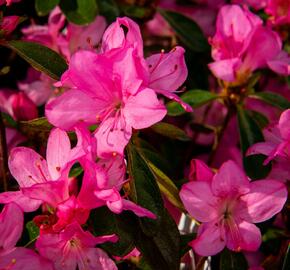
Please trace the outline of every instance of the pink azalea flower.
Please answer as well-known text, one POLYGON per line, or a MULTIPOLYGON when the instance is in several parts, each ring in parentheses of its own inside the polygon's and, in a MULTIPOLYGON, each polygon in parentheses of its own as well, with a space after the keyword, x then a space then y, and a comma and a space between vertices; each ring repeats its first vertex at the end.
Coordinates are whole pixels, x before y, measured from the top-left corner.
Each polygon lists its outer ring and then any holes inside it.
POLYGON ((217 30, 215 35, 210 41, 212 45, 212 57, 216 61, 208 65, 215 76, 223 80, 230 82, 243 82, 249 78, 253 71, 260 68, 270 67, 276 72, 285 75, 289 75, 289 58, 282 51, 282 43, 280 38, 277 33, 263 26, 260 18, 246 9, 235 5, 226 5, 220 9, 217 20, 216 26, 217 30), (259 47, 263 41, 263 49, 259 47))
POLYGON ((139 27, 135 22, 125 16, 124 18, 117 18, 116 22, 111 24, 104 33, 102 45, 102 52, 106 52, 118 48, 124 48, 127 46, 134 46, 137 50, 137 54, 139 58, 141 71, 140 71, 143 81, 143 85, 152 89, 156 92, 161 94, 180 103, 186 111, 192 111, 192 108, 187 104, 181 101, 181 100, 174 92, 184 83, 188 73, 184 58, 184 49, 181 47, 177 47, 173 49, 168 53, 161 52, 160 54, 155 54, 146 59, 144 63, 143 52, 143 42, 139 27), (127 28, 127 33, 125 33, 124 28, 127 28))
POLYGON ((267 4, 270 1, 268 0, 233 0, 232 3, 239 4, 246 4, 250 6, 251 7, 252 7, 257 10, 265 8, 267 4))
POLYGON ((37 239, 36 246, 37 249, 42 256, 53 261, 56 270, 74 270, 78 268, 80 270, 92 269, 97 270, 117 270, 117 268, 113 261, 109 258, 105 252, 100 249, 94 247, 98 244, 101 244, 108 241, 113 242, 117 242, 117 237, 114 235, 102 236, 96 237, 87 231, 85 233, 78 223, 73 223, 69 225, 62 231, 58 234, 43 234, 37 239))
POLYGON ((244 172, 232 161, 226 161, 211 179, 210 174, 210 169, 203 166, 201 168, 200 177, 201 178, 183 185, 180 194, 181 199, 190 215, 202 223, 199 228, 197 238, 190 243, 196 253, 202 256, 207 256, 214 255, 221 251, 226 247, 234 251, 256 251, 259 247, 261 243, 261 234, 259 230, 253 223, 263 222, 278 213, 282 208, 287 199, 287 190, 283 183, 273 180, 262 180, 250 182, 244 172))
POLYGON ((286 0, 268 0, 268 3, 266 9, 265 7, 265 12, 271 16, 269 19, 269 20, 271 24, 276 25, 289 24, 290 22, 290 2, 286 0))
POLYGON ((79 156, 83 155, 81 147, 77 146, 71 149, 70 141, 67 134, 59 129, 54 129, 50 134, 48 141, 47 152, 47 161, 32 149, 24 147, 17 147, 12 150, 9 159, 9 168, 11 173, 17 181, 20 187, 20 191, 10 192, 5 192, 0 194, 0 203, 5 203, 14 202, 20 206, 25 212, 35 211, 44 201, 52 206, 57 206, 57 204, 64 201, 69 198, 68 189, 68 173, 70 168, 79 156))
POLYGON ((146 128, 161 120, 165 116, 166 112, 164 105, 160 103, 154 91, 148 88, 142 86, 142 80, 138 58, 136 58, 136 52, 132 47, 117 50, 99 55, 89 51, 79 51, 74 54, 70 62, 69 70, 63 76, 66 80, 68 77, 75 88, 68 91, 45 106, 47 119, 54 125, 66 129, 72 129, 77 123, 82 122, 88 125, 92 124, 101 123, 95 133, 97 140, 97 148, 98 156, 102 156, 107 153, 123 154, 123 150, 130 138, 132 133, 132 128, 137 129, 146 128), (86 69, 82 68, 86 65, 86 69), (90 80, 86 80, 89 76, 90 80))
POLYGON ((45 74, 37 71, 33 68, 29 68, 27 74, 26 79, 17 83, 19 90, 23 91, 37 106, 40 106, 44 104, 50 99, 57 93, 57 88, 53 85, 56 81, 54 80, 45 74))
POLYGON ((38 113, 37 108, 35 105, 25 93, 13 90, 7 89, 2 89, 0 92, 0 110, 8 114, 14 118, 16 120, 21 121, 30 120, 38 117, 38 113))
MULTIPOLYGON (((13 32, 13 31, 17 26, 19 22, 19 17, 17 16, 6 16, 1 19, 0 20, 0 33, 1 37, 2 35, 6 36, 13 32)), ((1 6, 1 2, 0 4, 1 6)))
POLYGON ((9 204, 5 205, 0 215, 0 244, 1 248, 0 255, 0 269, 27 270, 37 270, 41 269, 46 270, 53 270, 52 264, 47 260, 41 257, 31 250, 25 248, 15 247, 17 242, 21 236, 23 228, 24 219, 22 210, 14 203, 9 204))
POLYGON ((266 164, 278 156, 283 157, 290 158, 290 127, 289 123, 290 119, 290 110, 285 110, 281 115, 278 124, 274 126, 271 126, 264 131, 265 138, 265 142, 258 143, 250 147, 247 154, 255 154, 259 153, 269 156, 265 161, 265 165, 266 164))

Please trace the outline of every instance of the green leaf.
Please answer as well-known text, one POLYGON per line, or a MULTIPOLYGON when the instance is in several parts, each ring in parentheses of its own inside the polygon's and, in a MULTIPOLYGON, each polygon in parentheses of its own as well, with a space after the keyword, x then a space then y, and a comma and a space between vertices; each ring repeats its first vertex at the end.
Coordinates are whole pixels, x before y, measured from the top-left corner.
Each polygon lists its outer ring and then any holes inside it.
POLYGON ((173 181, 158 168, 153 164, 149 161, 146 160, 147 164, 154 176, 157 182, 161 192, 165 195, 165 196, 173 205, 181 210, 181 211, 186 212, 180 199, 179 195, 179 191, 173 181))
POLYGON ((289 243, 287 250, 286 255, 285 253, 285 258, 283 263, 283 267, 282 270, 289 270, 290 268, 290 245, 289 243))
POLYGON ((243 254, 244 253, 239 253, 230 251, 227 249, 223 249, 225 250, 221 253, 220 264, 220 269, 225 270, 247 270, 248 268, 248 264, 246 259, 243 254))
POLYGON ((259 126, 262 129, 266 127, 269 123, 269 121, 267 117, 263 114, 259 112, 251 110, 249 110, 249 112, 252 117, 259 126))
POLYGON ((30 221, 26 223, 26 228, 28 231, 30 241, 36 239, 39 235, 39 229, 33 221, 30 221))
POLYGON ((99 8, 100 14, 104 16, 107 20, 108 23, 110 23, 114 21, 120 14, 120 12, 118 6, 114 0, 105 0, 107 1, 101 0, 97 0, 97 3, 99 8))
POLYGON ((127 16, 135 18, 142 19, 148 17, 151 13, 151 9, 146 7, 139 6, 133 5, 122 5, 121 8, 124 14, 127 16))
POLYGON ((281 95, 271 92, 260 92, 250 95, 249 97, 261 100, 275 107, 277 107, 282 110, 285 110, 290 108, 290 101, 289 101, 281 95))
POLYGON ((5 45, 13 50, 20 56, 35 68, 35 69, 45 73, 54 79, 59 80, 63 73, 68 67, 65 61, 59 54, 52 50, 42 45, 36 43, 23 41, 8 41, 5 45))
POLYGON ((61 10, 62 10, 66 17, 69 21, 75 24, 81 25, 91 23, 95 18, 98 12, 98 7, 96 1, 97 0, 61 0, 60 5, 61 10))
MULTIPOLYGON (((196 108, 201 106, 218 98, 218 97, 219 96, 214 93, 208 91, 202 90, 187 90, 182 96, 181 94, 181 99, 185 102, 189 104, 192 108, 196 108)), ((177 116, 181 115, 185 113, 185 111, 180 104, 174 101, 172 101, 168 103, 167 104, 168 115, 173 116, 177 116)))
POLYGON ((156 214, 157 218, 156 220, 146 218, 142 218, 140 221, 143 232, 149 236, 154 235, 157 231, 161 221, 161 216, 163 213, 164 209, 162 197, 154 176, 144 160, 139 153, 136 147, 132 143, 127 146, 129 174, 131 178, 130 184, 130 188, 132 199, 139 205, 147 209, 156 214))
MULTIPOLYGON (((180 260, 179 254, 180 246, 180 237, 178 229, 175 223, 166 210, 165 210, 161 217, 161 221, 159 229, 153 237, 150 237, 142 233, 139 229, 135 239, 136 243, 136 247, 140 250, 145 261, 151 268, 153 270, 159 269, 162 270, 179 270, 180 260)), ((145 268, 148 269, 148 267, 145 268)))
POLYGON ((74 164, 72 168, 71 168, 69 173, 69 177, 76 177, 80 175, 83 171, 83 168, 79 165, 81 164, 78 163, 74 164))
POLYGON ((160 122, 150 127, 153 131, 159 134, 172 139, 175 139, 183 141, 189 141, 191 140, 183 130, 173 125, 168 123, 160 122))
POLYGON ((51 10, 57 5, 58 5, 60 0, 36 0, 35 3, 35 8, 39 16, 44 16, 48 15, 51 10))
POLYGON ((240 137, 240 141, 242 152, 244 157, 243 159, 244 167, 246 171, 248 176, 252 179, 261 179, 266 177, 271 169, 270 165, 264 166, 263 163, 266 157, 262 155, 257 155, 245 156, 246 152, 250 146, 258 142, 264 141, 263 135, 261 130, 259 126, 248 111, 243 109, 242 107, 238 106, 238 120, 240 137))
POLYGON ((192 20, 188 17, 176 12, 158 8, 159 13, 161 14, 174 30, 182 42, 189 48, 193 51, 198 52, 202 52, 209 51, 210 47, 200 27, 192 20))
POLYGON ((93 224, 94 234, 99 236, 104 235, 116 234, 119 238, 118 242, 114 243, 106 243, 101 246, 112 255, 122 257, 126 255, 135 247, 134 238, 135 232, 139 225, 136 219, 131 213, 126 211, 120 214, 115 214, 110 211, 107 207, 101 207, 91 211, 90 218, 93 224))

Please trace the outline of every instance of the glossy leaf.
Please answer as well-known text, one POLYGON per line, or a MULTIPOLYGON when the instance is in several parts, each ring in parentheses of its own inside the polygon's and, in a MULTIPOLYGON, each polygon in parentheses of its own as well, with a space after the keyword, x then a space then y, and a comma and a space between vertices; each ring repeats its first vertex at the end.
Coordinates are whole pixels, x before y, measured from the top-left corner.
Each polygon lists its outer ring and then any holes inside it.
POLYGON ((61 10, 62 10, 66 17, 69 21, 75 24, 81 25, 90 23, 94 20, 98 12, 98 8, 97 5, 96 0, 61 0, 60 5, 61 10))
MULTIPOLYGON (((185 102, 189 104, 192 108, 197 108, 218 98, 218 97, 219 96, 214 93, 208 91, 202 90, 187 90, 182 96, 181 94, 181 99, 185 102)), ((167 104, 168 115, 173 116, 177 116, 181 115, 185 113, 185 111, 179 103, 172 101, 168 103, 167 104)))
POLYGON ((113 0, 105 0, 107 1, 101 0, 97 0, 97 2, 100 14, 104 16, 107 20, 109 22, 113 22, 120 14, 119 8, 115 1, 113 0))
POLYGON ((24 41, 7 41, 7 46, 13 50, 25 60, 35 68, 35 69, 45 73, 54 79, 59 80, 62 74, 68 67, 65 60, 56 52, 42 45, 36 43, 24 41))
POLYGON ((39 16, 44 16, 48 14, 56 5, 58 5, 60 0, 36 0, 35 3, 35 8, 39 16))
POLYGON ((144 160, 141 156, 136 147, 132 143, 127 147, 128 159, 128 164, 130 179, 131 177, 130 186, 131 196, 136 203, 141 206, 153 212, 157 216, 156 220, 145 218, 141 218, 141 226, 144 233, 150 236, 154 235, 157 231, 161 221, 160 219, 164 209, 162 197, 154 176, 144 160))
POLYGON ((189 246, 190 245, 188 244, 196 238, 196 233, 191 233, 189 234, 181 235, 181 241, 180 246, 181 244, 180 251, 180 257, 183 257, 186 253, 192 249, 192 248, 193 247, 189 246))
POLYGON ((177 35, 184 44, 193 51, 198 52, 204 52, 209 50, 209 45, 200 27, 193 20, 188 17, 176 12, 158 8, 158 11, 165 19, 170 25, 176 33, 177 35))
POLYGON ((270 165, 264 166, 263 163, 266 157, 262 155, 253 155, 245 157, 245 153, 250 146, 258 142, 264 141, 263 135, 261 130, 259 126, 256 121, 252 118, 250 113, 246 110, 239 106, 238 107, 238 119, 240 138, 241 149, 244 157, 243 159, 244 167, 246 171, 248 176, 252 179, 260 179, 265 178, 268 174, 270 170, 270 165))
POLYGON ((46 117, 40 117, 42 118, 38 118, 28 121, 23 121, 19 122, 20 131, 21 130, 37 131, 44 131, 49 132, 53 127, 48 121, 46 117))
POLYGON ((261 100, 275 107, 277 107, 282 110, 286 110, 286 109, 290 108, 290 101, 287 100, 287 99, 280 95, 276 93, 270 92, 259 92, 251 95, 249 97, 261 100))
POLYGON ((181 129, 173 125, 168 123, 161 122, 151 126, 151 128, 152 130, 157 133, 166 137, 168 137, 172 139, 175 139, 183 141, 189 141, 190 139, 185 132, 181 129))

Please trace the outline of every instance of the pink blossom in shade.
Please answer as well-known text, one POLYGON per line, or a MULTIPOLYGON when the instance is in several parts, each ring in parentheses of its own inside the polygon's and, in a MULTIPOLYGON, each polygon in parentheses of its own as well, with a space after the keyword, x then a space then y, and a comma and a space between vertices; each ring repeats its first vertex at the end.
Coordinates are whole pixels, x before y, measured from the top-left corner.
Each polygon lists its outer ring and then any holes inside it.
POLYGON ((68 173, 70 168, 77 159, 79 157, 83 155, 82 149, 79 145, 71 149, 70 141, 68 135, 63 131, 56 128, 51 131, 48 141, 47 152, 47 161, 33 150, 25 147, 17 147, 12 150, 9 159, 9 168, 12 175, 17 181, 20 187, 20 191, 10 192, 5 192, 0 194, 0 203, 5 203, 14 202, 20 206, 24 211, 28 212, 36 210, 43 202, 49 203, 52 207, 56 207, 58 203, 62 202, 69 198, 68 189, 68 173))
POLYGON ((16 120, 30 120, 38 117, 38 113, 37 108, 33 102, 27 97, 25 93, 14 90, 6 89, 1 89, 0 94, 0 110, 8 114, 14 118, 16 120))
POLYGON ((101 123, 95 132, 97 140, 97 153, 99 157, 103 156, 107 153, 117 153, 122 155, 124 148, 127 144, 131 136, 132 129, 139 129, 146 128, 161 120, 166 115, 166 110, 163 104, 158 100, 155 92, 151 89, 142 86, 142 79, 140 66, 136 54, 136 50, 129 46, 128 48, 116 49, 105 54, 96 54, 90 51, 79 51, 75 53, 71 59, 69 69, 65 74, 65 81, 69 77, 75 88, 68 91, 45 106, 47 119, 54 125, 66 129, 70 129, 82 122, 88 125, 101 123), (82 68, 86 65, 86 69, 82 68), (90 76, 90 80, 86 79, 90 76))
POLYGON ((96 208, 105 205, 113 212, 118 214, 125 210, 133 211, 137 216, 153 218, 156 218, 155 214, 144 208, 124 198, 120 195, 120 191, 123 185, 126 181, 124 180, 125 166, 122 156, 115 156, 97 163, 97 164, 88 160, 84 165, 84 176, 82 186, 78 198, 79 203, 83 208, 90 209, 96 208))
POLYGON ((109 270, 117 270, 116 266, 106 253, 100 249, 94 247, 98 244, 101 244, 105 242, 115 242, 119 239, 114 235, 102 236, 96 237, 87 231, 83 231, 79 224, 75 223, 71 223, 64 230, 57 234, 43 234, 36 240, 36 248, 42 256, 51 260, 54 262, 54 266, 56 270, 74 270, 78 268, 80 270, 102 270, 100 269, 109 270))
POLYGON ((56 92, 56 87, 53 85, 55 81, 48 76, 43 73, 39 72, 32 68, 29 68, 25 80, 18 82, 18 86, 19 90, 23 91, 37 106, 41 106, 54 96, 56 92))
POLYGON ((280 211, 287 199, 287 190, 284 184, 278 181, 272 180, 260 180, 251 183, 241 168, 232 161, 228 161, 223 164, 219 170, 210 181, 196 180, 183 185, 180 194, 181 199, 190 215, 202 223, 199 228, 197 238, 190 243, 196 253, 202 256, 208 256, 217 254, 226 247, 231 250, 236 251, 256 251, 259 247, 261 243, 261 234, 259 230, 253 223, 262 222, 272 217, 280 211))
POLYGON ((1 19, 0 20, 0 34, 2 34, 1 32, 3 31, 4 36, 6 36, 13 32, 14 30, 17 26, 19 22, 19 17, 17 16, 6 16, 1 19))
POLYGON ((215 62, 209 64, 209 67, 215 76, 223 80, 230 82, 245 82, 255 69, 270 67, 274 71, 283 75, 288 74, 288 58, 282 51, 282 43, 280 38, 277 33, 266 27, 262 26, 262 20, 257 16, 248 10, 237 5, 226 5, 220 9, 217 20, 216 27, 216 34, 210 41, 212 48, 212 56, 215 62), (263 47, 259 46, 263 41, 263 47))
POLYGON ((69 23, 67 27, 67 31, 66 35, 61 35, 59 41, 59 45, 61 53, 69 60, 72 54, 81 49, 92 50, 97 50, 100 44, 102 37, 107 25, 104 16, 97 16, 95 20, 91 23, 85 26, 81 26, 69 23))
POLYGON ((19 2, 22 0, 0 0, 0 5, 2 5, 6 3, 7 6, 11 5, 13 3, 19 2))
POLYGON ((250 147, 247 154, 255 154, 259 153, 267 155, 269 157, 265 160, 265 164, 266 164, 273 159, 278 156, 283 157, 290 158, 290 124, 289 126, 290 120, 290 110, 288 109, 281 114, 278 124, 274 126, 270 126, 264 130, 265 138, 265 142, 258 143, 250 147))
POLYGON ((278 25, 289 24, 290 22, 290 2, 287 0, 268 0, 268 3, 266 9, 265 7, 265 11, 270 17, 268 21, 273 25, 278 25))
POLYGON ((22 29, 22 33, 24 34, 24 38, 22 39, 29 41, 39 43, 48 47, 58 52, 59 52, 58 40, 60 33, 60 31, 63 27, 65 23, 65 17, 61 12, 60 8, 56 7, 50 14, 49 16, 48 23, 47 25, 37 25, 33 24, 27 27, 22 29))

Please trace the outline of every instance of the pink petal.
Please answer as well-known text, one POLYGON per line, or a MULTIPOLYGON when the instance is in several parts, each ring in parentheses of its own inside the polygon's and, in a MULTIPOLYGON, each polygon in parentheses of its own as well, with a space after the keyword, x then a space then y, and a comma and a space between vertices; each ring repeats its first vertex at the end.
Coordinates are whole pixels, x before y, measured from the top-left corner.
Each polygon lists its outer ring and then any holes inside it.
POLYGON ((277 33, 267 28, 261 26, 256 29, 252 37, 247 50, 243 65, 243 68, 246 69, 254 70, 258 68, 262 68, 266 66, 268 61, 275 59, 279 55, 282 46, 280 38, 277 33), (263 44, 263 46, 260 45, 263 44))
POLYGON ((69 158, 70 153, 71 149, 71 146, 69 138, 66 132, 58 128, 54 128, 51 132, 48 139, 47 146, 47 151, 46 155, 48 167, 52 180, 58 179, 60 177, 61 173, 65 167, 69 158))
POLYGON ((284 184, 278 181, 272 180, 259 180, 250 183, 250 190, 248 194, 243 195, 240 199, 242 203, 240 207, 241 207, 239 214, 241 218, 254 223, 258 222, 262 222, 269 219, 282 210, 283 207, 287 199, 287 190, 284 184))
POLYGON ((94 98, 96 103, 101 105, 97 107, 105 107, 106 104, 110 103, 113 97, 111 89, 115 88, 114 82, 111 78, 113 72, 112 67, 112 62, 105 55, 97 54, 91 51, 84 50, 80 50, 73 55, 70 61, 68 73, 65 76, 66 81, 68 76, 75 87, 81 91, 94 98))
POLYGON ((176 90, 183 84, 187 77, 188 73, 184 57, 185 50, 181 47, 178 46, 168 53, 155 54, 146 59, 147 64, 149 68, 150 78, 149 87, 153 89, 158 89, 171 92, 176 90))
POLYGON ((97 153, 99 157, 107 156, 107 154, 116 155, 116 154, 123 155, 124 148, 128 143, 129 139, 131 138, 132 130, 131 126, 127 123, 123 116, 119 116, 121 117, 116 116, 115 118, 111 117, 103 121, 96 131, 95 136, 97 140, 97 153))
POLYGON ((136 204, 131 201, 123 199, 122 200, 123 206, 123 210, 128 210, 134 212, 134 214, 135 214, 140 217, 147 217, 152 219, 156 219, 157 218, 155 214, 148 210, 136 204))
POLYGON ((290 58, 286 52, 285 51, 281 51, 278 56, 274 59, 270 61, 267 62, 268 66, 275 72, 282 75, 286 76, 290 75, 290 58))
POLYGON ((186 209, 192 217, 202 222, 208 222, 213 220, 217 217, 218 213, 217 212, 217 208, 218 198, 214 196, 211 190, 210 184, 206 182, 194 181, 183 185, 180 192, 180 197, 186 209))
MULTIPOLYGON (((0 215, 0 243, 1 249, 4 249, 4 251, 7 251, 15 247, 15 246, 17 242, 20 238, 23 230, 23 226, 24 220, 23 213, 20 207, 13 203, 8 203, 10 204, 5 205, 0 215)), ((3 259, 1 258, 0 262, 3 259)))
POLYGON ((246 222, 247 221, 243 221, 239 223, 237 223, 235 228, 228 229, 227 234, 227 242, 226 246, 231 250, 236 251, 246 250, 247 251, 256 251, 259 247, 262 241, 261 236, 260 230, 253 224, 246 222))
POLYGON ((108 27, 103 36, 102 43, 102 51, 106 52, 110 50, 127 46, 132 46, 137 48, 138 54, 141 57, 143 57, 143 42, 139 26, 134 21, 127 17, 117 18, 116 22, 113 23, 108 27), (124 25, 127 29, 127 33, 125 34, 123 29, 124 25))
POLYGON ((120 199, 115 201, 106 201, 106 203, 109 209, 113 212, 117 214, 121 213, 123 209, 123 202, 120 196, 120 199))
POLYGON ((13 192, 6 192, 0 193, 0 202, 1 204, 14 203, 18 205, 24 212, 32 212, 38 209, 39 207, 42 203, 42 201, 32 199, 24 195, 22 191, 17 191, 13 192))
POLYGON ((157 98, 157 96, 154 91, 148 88, 145 88, 139 92, 134 96, 130 96, 125 105, 124 110, 124 116, 127 123, 131 126, 136 129, 140 129, 149 127, 154 124, 162 120, 167 113, 165 108, 163 104, 161 104, 157 98))
POLYGON ((26 270, 56 270, 53 266, 52 262, 40 256, 36 253, 30 249, 23 248, 21 247, 17 247, 11 252, 2 256, 1 255, 0 266, 1 269, 26 270))
POLYGON ((212 190, 214 195, 224 197, 222 196, 232 195, 234 196, 240 194, 244 194, 248 192, 249 190, 249 180, 244 172, 236 163, 231 160, 230 160, 224 163, 223 164, 219 170, 213 178, 212 183, 212 190))
POLYGON ((23 147, 17 147, 11 150, 9 161, 9 167, 10 171, 13 176, 17 181, 20 187, 29 187, 35 184, 39 183, 43 183, 50 179, 50 175, 49 175, 46 161, 38 154, 33 150, 29 148, 23 147))
POLYGON ((288 141, 290 138, 290 108, 282 113, 280 117, 278 126, 282 137, 283 139, 288 141))
POLYGON ((261 142, 253 145, 248 149, 246 155, 264 154, 264 155, 268 156, 274 151, 276 147, 276 145, 271 142, 261 142))
POLYGON ((21 189, 24 195, 28 197, 36 200, 40 200, 51 205, 51 206, 56 207, 58 203, 60 203, 68 199, 69 196, 68 191, 68 183, 64 180, 60 180, 56 181, 50 181, 45 183, 37 184, 34 185, 30 187, 23 188, 21 189))
POLYGON ((210 168, 201 160, 196 159, 192 159, 190 165, 189 181, 204 181, 210 183, 211 183, 214 174, 210 168))
POLYGON ((109 258, 109 256, 102 250, 98 248, 88 248, 90 249, 86 249, 85 256, 87 260, 86 259, 87 264, 81 263, 78 264, 79 270, 96 269, 114 270, 118 269, 113 260, 109 258))
POLYGON ((230 59, 222 60, 214 62, 213 62, 208 65, 209 69, 211 70, 215 77, 216 77, 225 81, 232 82, 234 82, 236 79, 236 75, 242 63, 240 58, 234 58, 230 59))
POLYGON ((83 122, 87 124, 93 124, 97 122, 96 117, 100 109, 99 103, 94 100, 90 97, 84 93, 78 90, 69 90, 57 98, 48 103, 46 106, 45 114, 49 122, 56 126, 66 130, 72 129, 75 126, 80 122, 83 122))
POLYGON ((197 238, 190 243, 190 244, 196 253, 201 256, 209 256, 214 255, 218 253, 224 249, 226 242, 222 235, 224 235, 223 228, 218 227, 211 223, 204 223, 199 227, 198 234, 197 238))

